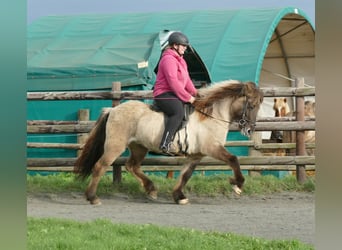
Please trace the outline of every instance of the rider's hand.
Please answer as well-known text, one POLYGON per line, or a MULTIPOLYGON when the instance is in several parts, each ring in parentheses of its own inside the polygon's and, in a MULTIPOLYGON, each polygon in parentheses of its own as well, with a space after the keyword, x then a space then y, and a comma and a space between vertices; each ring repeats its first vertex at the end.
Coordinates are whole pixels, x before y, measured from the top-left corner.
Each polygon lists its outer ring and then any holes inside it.
POLYGON ((191 104, 195 101, 195 99, 192 95, 189 101, 191 104))

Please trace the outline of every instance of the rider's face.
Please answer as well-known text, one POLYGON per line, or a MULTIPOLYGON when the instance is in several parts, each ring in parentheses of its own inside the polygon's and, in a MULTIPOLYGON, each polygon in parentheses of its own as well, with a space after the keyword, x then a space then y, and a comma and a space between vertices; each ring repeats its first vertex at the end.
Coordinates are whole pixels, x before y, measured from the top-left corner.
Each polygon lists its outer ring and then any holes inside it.
POLYGON ((186 45, 178 44, 173 46, 175 47, 175 48, 179 55, 183 56, 187 48, 187 47, 186 45))

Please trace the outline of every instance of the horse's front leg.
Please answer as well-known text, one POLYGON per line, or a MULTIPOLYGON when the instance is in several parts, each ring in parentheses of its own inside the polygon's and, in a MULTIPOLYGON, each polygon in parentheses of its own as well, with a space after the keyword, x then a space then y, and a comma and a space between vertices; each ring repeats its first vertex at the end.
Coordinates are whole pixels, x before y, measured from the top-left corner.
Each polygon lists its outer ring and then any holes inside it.
POLYGON ((240 164, 237 157, 234 155, 230 153, 221 145, 217 145, 217 146, 210 147, 212 148, 207 152, 207 155, 219 160, 223 161, 230 165, 232 169, 234 174, 234 178, 230 178, 230 184, 233 185, 232 187, 235 193, 240 194, 241 194, 242 190, 241 189, 243 185, 245 180, 244 176, 243 176, 240 168, 240 164))
POLYGON ((192 159, 187 163, 185 164, 181 172, 177 182, 174 188, 172 193, 174 201, 178 204, 183 205, 187 204, 190 202, 189 201, 186 197, 183 192, 183 189, 190 178, 197 165, 200 161, 202 157, 198 158, 194 158, 192 159))

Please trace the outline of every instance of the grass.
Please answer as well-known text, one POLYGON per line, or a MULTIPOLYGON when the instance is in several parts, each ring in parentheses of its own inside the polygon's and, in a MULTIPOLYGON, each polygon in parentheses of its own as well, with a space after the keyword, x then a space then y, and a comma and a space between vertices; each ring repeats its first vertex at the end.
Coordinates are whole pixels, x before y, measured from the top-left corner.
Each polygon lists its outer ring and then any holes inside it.
POLYGON ((38 250, 61 249, 66 250, 70 249, 75 250, 80 249, 85 250, 102 249, 100 250, 113 249, 144 249, 148 250, 159 249, 179 249, 183 250, 190 249, 202 249, 200 250, 213 249, 217 250, 224 249, 264 250, 271 249, 304 250, 309 249, 313 249, 313 247, 295 240, 266 240, 253 237, 239 236, 231 233, 203 232, 189 229, 166 227, 161 227, 149 224, 139 225, 114 224, 106 220, 97 220, 90 222, 77 222, 69 220, 53 219, 40 219, 28 218, 28 231, 27 236, 28 242, 27 249, 38 250))
MULTIPOLYGON (((312 176, 302 185, 298 184, 295 176, 289 175, 280 179, 272 175, 265 175, 267 176, 253 177, 245 176, 246 180, 243 190, 244 195, 249 195, 268 194, 287 191, 304 192, 314 192, 315 188, 315 180, 312 176)), ((83 182, 76 179, 72 173, 60 173, 45 176, 37 175, 27 175, 27 189, 28 193, 32 193, 47 192, 52 193, 75 192, 83 192, 86 188, 88 181, 83 182)), ((219 195, 230 196, 232 192, 231 184, 229 184, 227 175, 223 174, 207 176, 196 174, 189 181, 185 189, 185 193, 191 193, 195 195, 214 197, 219 195)), ((110 195, 116 193, 124 193, 133 197, 145 195, 143 189, 133 176, 124 172, 122 178, 122 183, 118 185, 114 185, 110 174, 105 175, 101 180, 98 189, 98 195, 110 195)), ((150 175, 150 177, 158 189, 158 195, 170 197, 172 189, 176 182, 176 179, 168 179, 164 177, 155 175, 150 175)))

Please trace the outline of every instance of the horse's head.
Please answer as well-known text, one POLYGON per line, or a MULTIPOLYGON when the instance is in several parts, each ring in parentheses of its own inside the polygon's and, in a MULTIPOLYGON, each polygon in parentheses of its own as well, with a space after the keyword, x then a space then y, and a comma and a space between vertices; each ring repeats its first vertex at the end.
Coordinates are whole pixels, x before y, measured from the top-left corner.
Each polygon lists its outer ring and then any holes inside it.
POLYGON ((209 117, 218 120, 230 123, 234 121, 238 122, 242 135, 250 136, 254 131, 256 123, 256 119, 260 106, 263 101, 263 93, 254 82, 249 82, 243 83, 236 80, 229 80, 217 84, 213 84, 211 87, 200 89, 195 101, 193 105, 200 114, 200 119, 205 119, 209 117), (224 103, 224 105, 220 105, 215 107, 221 107, 222 111, 217 111, 215 115, 213 115, 214 103, 224 103), (229 117, 219 114, 224 114, 226 111, 226 103, 229 103, 229 117))
POLYGON ((245 83, 239 96, 233 102, 231 106, 231 110, 232 120, 237 120, 242 134, 246 136, 251 136, 255 129, 256 124, 256 120, 259 109, 263 101, 263 93, 257 86, 253 81, 245 83))
POLYGON ((315 117, 315 102, 311 101, 305 101, 304 112, 305 116, 315 117))
POLYGON ((285 117, 289 112, 290 114, 290 109, 286 98, 274 98, 274 102, 273 109, 275 112, 275 117, 285 117))

